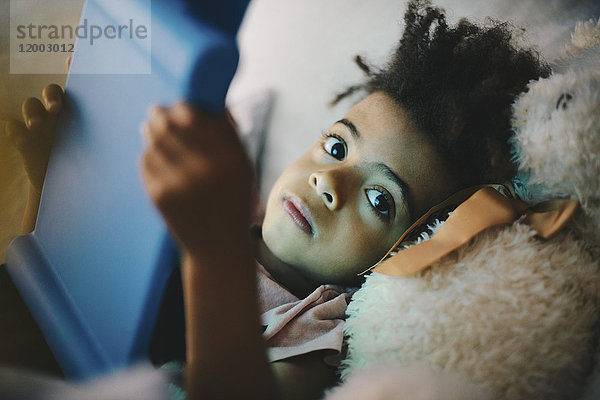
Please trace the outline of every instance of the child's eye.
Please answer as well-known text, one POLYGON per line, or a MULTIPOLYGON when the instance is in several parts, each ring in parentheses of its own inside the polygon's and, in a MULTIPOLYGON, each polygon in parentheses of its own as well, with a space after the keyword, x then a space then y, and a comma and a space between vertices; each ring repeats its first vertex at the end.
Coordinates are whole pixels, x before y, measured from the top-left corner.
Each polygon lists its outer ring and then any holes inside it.
POLYGON ((340 161, 344 160, 346 156, 346 146, 344 141, 340 137, 330 135, 325 137, 325 140, 323 144, 323 149, 330 155, 340 161))
POLYGON ((365 192, 368 199, 370 203, 376 211, 378 213, 385 216, 389 217, 392 208, 392 204, 387 194, 377 189, 367 189, 365 192))

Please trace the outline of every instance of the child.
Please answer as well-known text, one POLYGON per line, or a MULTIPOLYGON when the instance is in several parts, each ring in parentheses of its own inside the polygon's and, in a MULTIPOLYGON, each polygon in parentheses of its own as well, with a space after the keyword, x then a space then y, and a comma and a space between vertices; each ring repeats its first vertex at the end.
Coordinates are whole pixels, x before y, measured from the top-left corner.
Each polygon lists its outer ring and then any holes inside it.
MULTIPOLYGON (((144 180, 149 193, 186 255, 182 271, 186 318, 187 357, 186 386, 189 398, 319 398, 325 388, 335 383, 335 370, 325 364, 323 355, 341 352, 345 300, 344 287, 361 285, 357 274, 378 261, 410 224, 436 204, 457 191, 476 184, 508 181, 513 173, 509 149, 511 103, 529 81, 549 73, 533 52, 512 47, 510 29, 505 23, 482 27, 462 21, 455 27, 447 26, 443 11, 416 0, 410 2, 405 17, 406 28, 391 62, 382 70, 373 72, 359 59, 359 65, 370 76, 365 84, 350 88, 337 99, 363 88, 367 93, 303 155, 283 172, 270 192, 262 226, 248 231, 252 206, 252 177, 250 165, 228 116, 211 116, 182 102, 170 108, 155 107, 143 129, 147 147, 141 161, 144 180), (260 263, 256 286, 256 260, 260 263)), ((25 126, 13 122, 7 130, 19 142, 32 184, 32 209, 36 208, 43 175, 36 170, 47 161, 47 149, 35 154, 27 134, 50 135, 63 92, 52 85, 43 92, 45 106, 35 99, 24 103, 25 126), (43 160, 40 164, 27 159, 34 156, 43 160)))

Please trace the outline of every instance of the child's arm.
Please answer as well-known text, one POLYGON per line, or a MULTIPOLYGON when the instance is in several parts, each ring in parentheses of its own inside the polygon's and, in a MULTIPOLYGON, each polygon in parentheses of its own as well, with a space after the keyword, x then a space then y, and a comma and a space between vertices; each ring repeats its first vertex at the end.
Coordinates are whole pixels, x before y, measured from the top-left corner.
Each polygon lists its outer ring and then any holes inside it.
POLYGON ((251 168, 239 139, 226 116, 212 116, 182 103, 170 109, 154 108, 148 125, 144 129, 147 140, 147 149, 142 160, 142 170, 149 194, 162 213, 172 232, 187 254, 183 269, 183 280, 186 315, 188 363, 186 385, 190 399, 232 398, 267 399, 277 398, 275 382, 265 355, 259 324, 259 314, 255 281, 256 270, 249 240, 248 225, 250 216, 252 175, 251 168))
POLYGON ((35 98, 29 98, 22 104, 22 111, 24 122, 18 121, 9 121, 6 127, 6 133, 21 155, 26 173, 30 182, 28 200, 22 224, 22 233, 30 233, 35 227, 42 189, 51 149, 55 134, 58 116, 62 107, 64 93, 61 87, 53 83, 45 87, 42 92, 42 100, 35 98))

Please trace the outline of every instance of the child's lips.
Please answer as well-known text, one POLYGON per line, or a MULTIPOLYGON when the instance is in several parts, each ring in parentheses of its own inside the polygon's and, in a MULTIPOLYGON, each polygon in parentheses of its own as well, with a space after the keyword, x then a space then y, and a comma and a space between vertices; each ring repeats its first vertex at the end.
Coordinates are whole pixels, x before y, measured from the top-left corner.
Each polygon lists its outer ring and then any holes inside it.
POLYGON ((312 236, 314 233, 312 226, 311 220, 311 216, 309 211, 305 204, 298 198, 294 196, 287 196, 283 198, 283 207, 285 211, 292 219, 299 228, 306 233, 312 236))

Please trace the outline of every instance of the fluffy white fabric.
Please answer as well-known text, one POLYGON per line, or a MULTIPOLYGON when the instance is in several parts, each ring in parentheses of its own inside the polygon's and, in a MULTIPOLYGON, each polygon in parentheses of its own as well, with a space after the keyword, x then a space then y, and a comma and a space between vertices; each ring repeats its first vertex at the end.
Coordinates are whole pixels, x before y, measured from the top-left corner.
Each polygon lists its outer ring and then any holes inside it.
POLYGON ((349 354, 343 375, 386 361, 397 361, 408 364, 426 363, 438 371, 465 373, 473 382, 482 384, 501 399, 555 399, 578 392, 592 365, 595 339, 593 327, 598 321, 598 311, 600 275, 597 264, 582 248, 581 242, 569 231, 546 243, 534 238, 535 232, 519 222, 509 227, 490 230, 475 238, 473 242, 418 275, 402 278, 393 278, 376 273, 370 275, 349 306, 346 332, 349 336, 349 354))
POLYGON ((598 176, 600 169, 600 92, 600 56, 597 69, 579 70, 575 68, 547 79, 542 79, 530 85, 528 93, 520 97, 514 107, 515 146, 520 170, 529 175, 529 185, 543 185, 553 192, 574 195, 579 199, 587 214, 593 217, 600 227, 600 194, 598 176))
POLYGON ((600 43, 600 19, 597 20, 591 19, 590 20, 577 22, 571 38, 571 43, 566 45, 565 52, 567 56, 571 55, 579 51, 594 47, 600 43))
MULTIPOLYGON (((403 250, 408 248, 412 246, 423 242, 428 240, 440 229, 444 222, 439 220, 440 219, 436 219, 431 225, 427 225, 427 230, 420 233, 418 237, 412 242, 407 242, 409 243, 404 242, 399 244, 397 248, 390 252, 389 257, 391 257, 403 250)), ((445 217, 447 218, 451 213, 451 212, 445 217)))
POLYGON ((424 365, 414 365, 408 366, 395 363, 385 363, 356 374, 343 385, 332 390, 325 400, 403 400, 407 399, 414 400, 490 400, 494 398, 481 387, 472 383, 459 374, 453 373, 440 373, 433 370, 424 365))
POLYGON ((513 107, 513 125, 514 133, 513 144, 523 186, 526 199, 537 201, 559 196, 577 198, 581 204, 584 212, 578 215, 574 222, 596 257, 600 257, 600 143, 600 21, 590 20, 584 23, 578 23, 573 34, 571 45, 565 46, 570 57, 559 60, 553 76, 529 84, 529 91, 518 98, 513 107))

